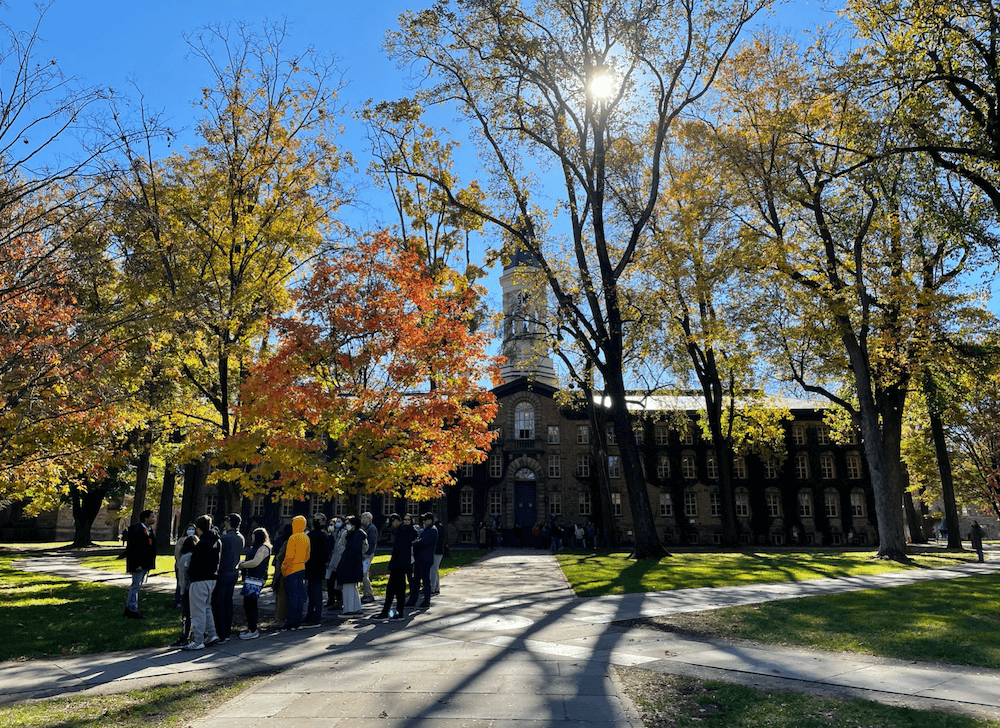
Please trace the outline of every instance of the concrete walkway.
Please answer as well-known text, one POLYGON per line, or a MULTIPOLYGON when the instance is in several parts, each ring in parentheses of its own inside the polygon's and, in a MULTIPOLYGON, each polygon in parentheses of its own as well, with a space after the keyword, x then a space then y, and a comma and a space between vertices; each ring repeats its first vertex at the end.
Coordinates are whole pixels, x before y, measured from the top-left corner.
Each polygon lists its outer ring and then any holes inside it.
MULTIPOLYGON (((631 618, 862 589, 890 587, 930 580, 1000 572, 1000 560, 942 570, 914 570, 879 576, 581 599, 574 596, 554 559, 544 552, 502 550, 447 576, 430 610, 409 612, 404 620, 387 621, 327 619, 322 628, 275 634, 248 643, 235 640, 202 652, 188 653, 168 648, 0 664, 0 702, 57 694, 105 692, 272 669, 282 670, 192 725, 202 728, 294 725, 298 727, 370 724, 401 726, 518 726, 642 726, 642 722, 618 684, 614 667, 619 665, 745 684, 759 688, 793 690, 995 718, 1000 716, 1000 673, 995 671, 692 638, 614 624, 631 618)), ((63 564, 34 562, 30 566, 55 574, 67 567, 63 564)), ((368 615, 378 611, 378 605, 367 605, 368 615)))

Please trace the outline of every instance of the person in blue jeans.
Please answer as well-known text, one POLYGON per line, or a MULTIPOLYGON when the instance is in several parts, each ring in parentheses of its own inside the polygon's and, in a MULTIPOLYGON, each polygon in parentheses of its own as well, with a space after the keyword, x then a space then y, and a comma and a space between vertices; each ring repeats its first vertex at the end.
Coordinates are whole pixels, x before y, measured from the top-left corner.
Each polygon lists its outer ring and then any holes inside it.
POLYGON ((139 611, 139 594, 142 583, 155 567, 157 551, 155 536, 152 529, 155 518, 152 510, 143 510, 140 515, 140 521, 128 529, 125 553, 126 569, 133 579, 127 598, 123 617, 130 619, 144 619, 144 615, 139 611))
POLYGON ((306 518, 298 514, 292 520, 292 534, 285 545, 285 554, 281 564, 281 572, 288 603, 286 620, 281 629, 291 630, 300 629, 303 616, 303 608, 306 602, 305 565, 309 558, 311 549, 310 541, 306 533, 306 518))
POLYGON ((414 559, 414 567, 416 574, 415 582, 405 606, 417 606, 419 592, 423 591, 423 600, 420 606, 428 609, 431 604, 431 593, 430 572, 433 565, 435 548, 437 541, 438 533, 434 526, 435 517, 433 513, 427 512, 422 515, 423 529, 412 544, 414 559))

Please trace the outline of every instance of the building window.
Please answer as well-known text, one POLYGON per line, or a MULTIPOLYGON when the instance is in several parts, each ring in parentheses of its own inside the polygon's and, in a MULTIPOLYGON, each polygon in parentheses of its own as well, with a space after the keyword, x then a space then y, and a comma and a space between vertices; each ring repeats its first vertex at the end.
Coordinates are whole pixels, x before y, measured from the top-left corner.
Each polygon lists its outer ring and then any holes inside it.
POLYGON ((805 445, 807 441, 806 438, 806 425, 803 423, 795 423, 792 428, 793 442, 796 445, 805 445))
POLYGON ((736 479, 744 480, 748 479, 748 472, 745 457, 741 456, 734 457, 733 466, 733 474, 736 479))
POLYGON ((858 442, 858 433, 852 426, 846 434, 845 444, 856 445, 858 442))
POLYGON ((534 439, 534 432, 535 414, 533 405, 529 402, 522 401, 516 404, 515 409, 515 437, 519 440, 527 440, 534 439))
POLYGON ((367 493, 364 493, 359 495, 359 501, 358 514, 371 511, 371 495, 367 493))
POLYGON ((696 494, 692 492, 684 492, 684 513, 686 517, 697 517, 697 501, 696 494))
POLYGON ((735 490, 735 505, 737 517, 749 517, 749 491, 743 488, 735 490))
POLYGON ((669 457, 665 455, 660 455, 657 460, 657 478, 664 481, 670 477, 670 466, 669 457))
POLYGON ((344 517, 348 515, 347 510, 347 498, 339 495, 334 501, 334 516, 344 517))
POLYGON ((323 504, 320 500, 318 496, 314 494, 310 496, 310 518, 313 518, 322 511, 323 504))
POLYGON ((552 516, 558 516, 562 515, 561 492, 553 492, 549 494, 549 514, 552 516))
POLYGON ((473 516, 473 491, 470 489, 463 489, 460 493, 460 516, 473 516))
POLYGON ((634 427, 634 437, 636 444, 640 446, 644 445, 644 430, 642 426, 634 427))
POLYGON ((495 453, 491 455, 489 463, 489 474, 491 478, 498 478, 502 477, 503 469, 503 457, 501 453, 495 453))
POLYGON ((802 490, 798 494, 798 509, 800 518, 811 518, 813 513, 812 504, 812 496, 810 492, 802 490))
POLYGON ((834 458, 831 453, 823 453, 820 455, 821 477, 825 480, 831 480, 835 478, 835 469, 834 458))
POLYGON ((621 478, 621 471, 620 456, 608 456, 608 463, 609 477, 613 479, 621 478))
POLYGON ((767 511, 768 516, 772 518, 777 518, 781 516, 781 512, 780 493, 770 490, 765 495, 767 511))
POLYGON ((388 516, 394 512, 395 512, 395 498, 390 494, 384 494, 382 500, 382 516, 388 516))
POLYGON ((256 494, 253 496, 252 507, 252 516, 257 517, 262 517, 264 514, 264 494, 256 494))
POLYGON ((707 477, 713 480, 717 480, 719 476, 717 457, 714 452, 709 452, 706 456, 707 477))
POLYGON ((669 427, 665 424, 655 424, 655 444, 658 446, 665 446, 669 444, 669 427))
POLYGON ((808 455, 805 453, 798 453, 795 458, 795 462, 796 478, 800 480, 804 480, 809 478, 809 470, 808 455))
POLYGON ((722 515, 721 510, 721 496, 717 493, 710 493, 710 516, 719 517, 722 515))
POLYGON ((682 478, 692 480, 697 478, 695 458, 693 454, 684 453, 681 458, 682 478))
POLYGON ((848 478, 856 480, 862 478, 862 463, 860 453, 855 451, 847 452, 847 458, 846 456, 848 478))
POLYGON ((462 465, 460 471, 461 477, 469 478, 473 476, 473 470, 474 466, 470 463, 466 463, 462 465))
POLYGON ((560 444, 560 435, 559 426, 555 425, 549 425, 548 428, 548 444, 560 444))
POLYGON ((578 456, 577 469, 577 473, 579 477, 590 477, 590 460, 589 455, 584 454, 578 456))
POLYGON ((606 428, 607 438, 607 445, 617 445, 617 439, 615 430, 613 425, 609 424, 606 428))
POLYGON ((827 490, 824 494, 825 515, 829 518, 837 518, 839 515, 839 495, 837 491, 831 490, 827 490))
POLYGON ((216 517, 218 506, 218 496, 214 494, 206 495, 205 502, 205 513, 213 517, 213 521, 216 517))
POLYGON ((561 471, 560 454, 550 454, 548 457, 548 476, 551 478, 561 478, 561 471))
POLYGON ((692 445, 694 442, 694 425, 688 424, 684 429, 681 434, 680 442, 684 445, 692 445))
POLYGON ((489 494, 489 513, 492 515, 499 515, 502 511, 502 492, 498 489, 492 489, 489 494))
POLYGON ((622 511, 621 494, 614 492, 611 495, 612 507, 612 511, 614 516, 619 517, 622 515, 622 511))
POLYGON ((856 490, 851 492, 850 496, 851 510, 851 515, 854 517, 864 517, 865 515, 864 494, 860 491, 856 490))
POLYGON ((816 430, 817 432, 817 441, 819 445, 829 445, 831 441, 830 429, 828 425, 822 424, 817 426, 816 430))
POLYGON ((589 444, 590 441, 589 436, 589 425, 578 425, 577 428, 577 444, 589 444))
POLYGON ((672 517, 673 513, 672 498, 670 492, 661 492, 659 495, 659 515, 662 517, 672 517))
POLYGON ((774 456, 767 456, 764 462, 765 468, 765 479, 777 479, 778 475, 777 460, 774 456))
POLYGON ((588 516, 592 515, 592 500, 590 492, 581 492, 579 495, 579 516, 588 516))
POLYGON ((281 502, 281 518, 291 518, 293 514, 293 503, 291 499, 283 499, 281 502))
MULTIPOLYGON (((420 506, 420 502, 415 499, 408 499, 406 505, 406 512, 408 515, 415 516, 419 515, 421 511, 420 506)), ((465 491, 470 493, 471 497, 471 491, 465 491)), ((417 522, 417 519, 414 519, 414 522, 417 522)))

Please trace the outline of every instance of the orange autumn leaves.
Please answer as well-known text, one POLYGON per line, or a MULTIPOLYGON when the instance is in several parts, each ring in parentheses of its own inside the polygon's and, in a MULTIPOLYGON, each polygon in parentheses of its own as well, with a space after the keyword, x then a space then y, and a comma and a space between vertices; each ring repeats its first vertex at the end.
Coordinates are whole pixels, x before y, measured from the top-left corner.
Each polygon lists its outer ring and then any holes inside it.
POLYGON ((295 315, 275 321, 279 344, 273 357, 249 373, 238 415, 245 420, 241 433, 228 440, 220 457, 218 477, 239 481, 245 493, 271 491, 276 497, 300 497, 313 492, 324 498, 361 490, 402 495, 422 499, 436 496, 452 481, 458 465, 484 461, 493 436, 489 429, 496 412, 495 398, 482 383, 497 380, 497 362, 486 353, 487 337, 470 326, 481 292, 449 269, 431 270, 419 255, 406 249, 398 239, 383 233, 366 239, 336 259, 317 261, 311 277, 297 293, 295 315))

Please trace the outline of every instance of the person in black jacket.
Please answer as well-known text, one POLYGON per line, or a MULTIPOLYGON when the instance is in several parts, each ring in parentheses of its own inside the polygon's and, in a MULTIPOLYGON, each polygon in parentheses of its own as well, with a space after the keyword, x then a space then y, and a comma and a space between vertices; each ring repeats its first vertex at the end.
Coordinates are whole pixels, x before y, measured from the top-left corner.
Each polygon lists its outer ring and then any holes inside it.
POLYGON ((127 572, 132 575, 132 582, 127 598, 123 617, 133 619, 143 619, 144 615, 140 614, 138 602, 141 585, 148 575, 155 567, 157 551, 155 536, 152 528, 155 518, 152 510, 143 510, 140 515, 140 522, 130 527, 127 532, 127 539, 125 551, 126 567, 127 572))
POLYGON ((412 543, 416 535, 412 526, 408 523, 404 524, 402 518, 398 514, 394 513, 389 516, 388 523, 394 534, 392 551, 388 565, 389 576, 385 599, 382 611, 374 617, 383 619, 390 616, 390 610, 394 597, 397 605, 397 613, 390 618, 399 619, 403 619, 407 585, 412 571, 412 543))
POLYGON ((330 552, 329 535, 326 530, 326 516, 322 513, 318 513, 313 516, 312 528, 308 534, 310 545, 310 555, 305 565, 305 577, 307 584, 308 605, 303 626, 318 626, 321 622, 323 606, 323 592, 322 587, 330 552))
POLYGON ((191 563, 189 569, 189 596, 192 625, 192 640, 182 648, 188 650, 200 650, 219 641, 212 610, 212 596, 218 576, 222 551, 219 532, 213 525, 211 516, 206 514, 195 520, 196 534, 200 539, 192 552, 191 563))
POLYGON ((427 512, 422 515, 423 529, 412 543, 416 576, 414 587, 411 592, 405 606, 417 606, 419 591, 423 591, 424 597, 420 607, 429 608, 431 603, 431 593, 430 572, 433 565, 435 548, 437 543, 438 533, 433 524, 435 519, 434 514, 427 512))

